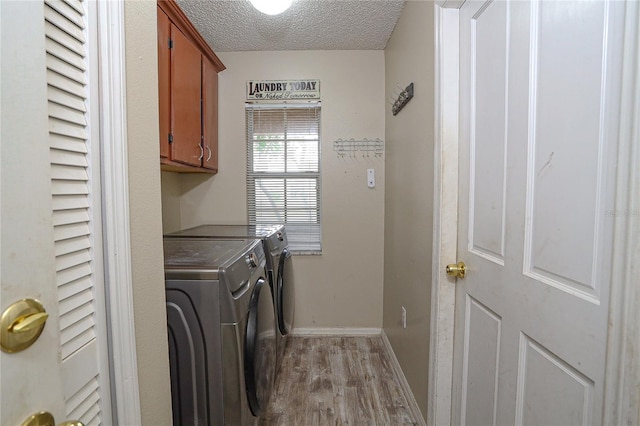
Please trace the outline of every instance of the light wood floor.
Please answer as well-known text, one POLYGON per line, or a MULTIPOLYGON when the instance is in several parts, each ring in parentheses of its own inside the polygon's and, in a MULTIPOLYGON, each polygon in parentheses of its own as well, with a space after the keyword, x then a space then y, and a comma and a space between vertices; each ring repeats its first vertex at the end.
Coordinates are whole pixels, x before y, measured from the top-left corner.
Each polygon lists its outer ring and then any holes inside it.
POLYGON ((323 426, 328 425, 390 425, 417 424, 391 364, 391 360, 381 336, 351 337, 321 337, 291 336, 269 407, 259 423, 264 426, 279 425, 323 426))

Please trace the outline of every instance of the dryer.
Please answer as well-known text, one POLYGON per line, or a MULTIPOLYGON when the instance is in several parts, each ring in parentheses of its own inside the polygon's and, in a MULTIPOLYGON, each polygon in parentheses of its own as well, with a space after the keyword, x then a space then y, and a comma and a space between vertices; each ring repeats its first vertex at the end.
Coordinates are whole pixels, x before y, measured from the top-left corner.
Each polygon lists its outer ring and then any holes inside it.
POLYGON ((276 336, 277 355, 277 362, 280 366, 286 345, 285 336, 290 333, 293 327, 295 287, 293 281, 292 256, 289 250, 286 228, 282 225, 202 225, 165 235, 165 238, 201 238, 234 239, 258 238, 262 241, 264 250, 267 256, 266 263, 267 272, 274 299, 278 332, 276 336))
POLYGON ((265 273, 266 256, 259 240, 215 240, 180 238, 164 238, 166 292, 173 419, 174 425, 251 425, 266 407, 272 392, 275 374, 275 342, 276 328, 273 299, 265 273))

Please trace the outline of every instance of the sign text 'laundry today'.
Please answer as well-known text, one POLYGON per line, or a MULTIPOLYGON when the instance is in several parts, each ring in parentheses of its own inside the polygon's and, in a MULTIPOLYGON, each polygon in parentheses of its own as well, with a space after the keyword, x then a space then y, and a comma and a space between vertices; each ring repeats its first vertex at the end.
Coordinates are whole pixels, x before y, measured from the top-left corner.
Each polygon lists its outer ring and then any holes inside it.
POLYGON ((272 81, 252 80, 247 82, 247 100, 283 100, 306 99, 320 99, 320 80, 274 80, 272 81))

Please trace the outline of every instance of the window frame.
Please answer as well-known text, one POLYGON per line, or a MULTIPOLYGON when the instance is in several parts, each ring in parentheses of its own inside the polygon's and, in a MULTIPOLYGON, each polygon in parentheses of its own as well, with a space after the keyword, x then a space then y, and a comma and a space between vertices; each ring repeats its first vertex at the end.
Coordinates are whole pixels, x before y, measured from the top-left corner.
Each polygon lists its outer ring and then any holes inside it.
POLYGON ((255 102, 245 104, 247 161, 246 162, 246 186, 247 218, 249 225, 266 225, 281 224, 285 226, 289 242, 290 251, 296 255, 322 255, 322 178, 321 161, 322 157, 321 120, 321 104, 318 100, 313 102, 279 103, 255 102), (287 222, 285 217, 282 221, 270 221, 258 222, 255 215, 259 210, 257 205, 256 181, 260 178, 266 178, 281 179, 284 187, 283 194, 284 198, 283 213, 287 217, 287 212, 292 209, 291 203, 286 201, 287 179, 299 180, 304 179, 314 179, 316 183, 315 197, 316 207, 315 212, 317 219, 316 223, 287 222), (298 171, 290 172, 286 171, 287 143, 300 140, 296 139, 290 141, 287 135, 288 122, 286 118, 286 110, 294 110, 315 109, 317 128, 317 171, 298 171), (264 171, 254 171, 254 124, 257 111, 261 110, 284 111, 283 124, 283 145, 285 170, 276 172, 264 171))

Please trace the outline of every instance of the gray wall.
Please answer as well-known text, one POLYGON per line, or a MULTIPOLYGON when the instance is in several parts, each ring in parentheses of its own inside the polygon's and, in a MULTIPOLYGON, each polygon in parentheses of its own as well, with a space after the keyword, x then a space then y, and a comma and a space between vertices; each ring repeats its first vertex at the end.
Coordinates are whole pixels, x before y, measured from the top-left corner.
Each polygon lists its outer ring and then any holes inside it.
POLYGON ((172 421, 163 266, 161 202, 159 156, 157 53, 157 6, 155 1, 126 1, 125 6, 125 19, 128 161, 131 244, 134 312, 142 425, 170 425, 172 421))
POLYGON ((342 328, 355 329, 382 329, 383 239, 385 178, 384 157, 358 155, 341 157, 332 148, 335 139, 384 139, 385 114, 384 83, 384 52, 379 51, 290 51, 268 52, 223 52, 218 55, 227 68, 219 76, 219 173, 214 175, 163 173, 163 210, 165 231, 207 223, 242 224, 247 222, 246 199, 246 130, 245 115, 246 81, 258 79, 268 80, 313 78, 320 79, 322 106, 321 114, 322 232, 323 254, 318 256, 294 256, 293 263, 296 309, 293 327, 299 331, 342 328), (367 188, 366 171, 369 167, 376 170, 376 188, 367 188))
POLYGON ((386 84, 386 99, 393 98, 398 91, 413 81, 415 92, 414 97, 397 116, 393 116, 390 107, 386 107, 386 162, 384 285, 383 326, 424 417, 426 417, 429 352, 433 223, 434 143, 434 4, 430 1, 407 1, 399 21, 385 50, 386 84), (404 305, 407 311, 407 329, 402 328, 401 309, 404 305))

